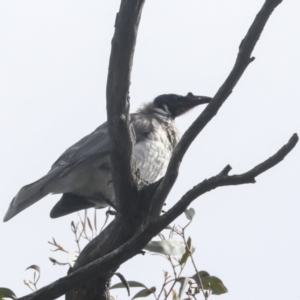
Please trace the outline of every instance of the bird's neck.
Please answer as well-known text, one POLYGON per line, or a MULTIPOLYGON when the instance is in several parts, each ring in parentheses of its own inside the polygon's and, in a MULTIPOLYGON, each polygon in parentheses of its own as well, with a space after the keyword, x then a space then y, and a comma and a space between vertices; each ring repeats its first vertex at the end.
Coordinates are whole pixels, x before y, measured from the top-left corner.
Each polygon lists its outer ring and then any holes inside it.
POLYGON ((151 115, 156 119, 157 119, 166 132, 168 136, 168 138, 173 148, 175 148, 181 137, 181 135, 178 129, 174 120, 170 115, 169 111, 161 108, 159 108, 152 103, 148 103, 141 107, 138 111, 140 113, 147 115, 151 115))
POLYGON ((163 109, 156 106, 152 103, 149 103, 144 105, 137 111, 140 113, 147 114, 145 115, 150 114, 154 116, 158 119, 165 122, 172 122, 173 120, 171 117, 170 112, 166 109, 168 108, 163 109))

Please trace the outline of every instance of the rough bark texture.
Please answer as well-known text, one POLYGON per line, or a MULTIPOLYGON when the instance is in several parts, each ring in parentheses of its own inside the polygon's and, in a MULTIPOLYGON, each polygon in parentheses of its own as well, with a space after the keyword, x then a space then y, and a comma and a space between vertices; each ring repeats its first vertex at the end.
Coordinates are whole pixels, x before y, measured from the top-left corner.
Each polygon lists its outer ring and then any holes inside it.
POLYGON ((139 23, 144 3, 144 0, 123 0, 116 18, 114 36, 112 40, 112 46, 110 58, 106 93, 107 95, 107 111, 108 127, 111 140, 111 158, 113 170, 113 182, 116 196, 117 208, 118 213, 124 215, 131 211, 132 207, 136 207, 138 199, 134 166, 132 156, 133 145, 135 140, 134 136, 133 129, 130 123, 129 106, 129 91, 132 65, 139 23))
MULTIPOLYGON (((218 187, 224 186, 245 184, 248 183, 255 183, 255 178, 259 175, 271 168, 284 159, 289 152, 294 148, 298 141, 298 137, 295 133, 290 139, 287 144, 282 147, 276 154, 250 170, 240 175, 227 175, 232 168, 228 165, 217 175, 205 180, 190 190, 168 211, 163 215, 156 219, 148 218, 147 222, 138 229, 135 235, 118 248, 88 264, 76 270, 72 273, 29 295, 19 298, 19 300, 48 300, 55 299, 73 289, 108 273, 115 269, 120 265, 139 253, 152 237, 156 235, 179 216, 190 204, 194 200, 201 195, 218 187)), ((80 298, 83 299, 90 299, 88 298, 80 298)))
POLYGON ((156 235, 179 216, 197 197, 216 188, 223 186, 255 183, 255 178, 262 173, 273 167, 283 159, 294 147, 299 139, 295 133, 287 143, 274 155, 252 169, 240 175, 229 175, 231 167, 227 166, 217 175, 203 181, 190 190, 170 209, 164 215, 160 216, 161 209, 178 175, 180 164, 189 146, 206 125, 216 114, 230 94, 247 67, 253 60, 251 54, 261 34, 266 23, 274 9, 280 4, 283 0, 267 0, 256 17, 247 34, 241 43, 236 61, 230 74, 216 94, 213 100, 185 133, 174 152, 165 177, 155 184, 141 188, 136 177, 132 157, 132 150, 134 142, 134 135, 130 124, 129 109, 129 90, 131 69, 138 27, 144 0, 122 0, 119 12, 117 16, 110 60, 107 87, 107 107, 109 131, 111 138, 111 156, 113 168, 113 179, 117 204, 117 214, 114 220, 92 241, 83 250, 74 267, 70 270, 68 275, 29 295, 18 299, 27 300, 38 300, 55 299, 67 293, 67 300, 83 300, 109 299, 109 285, 111 276, 120 265, 141 252, 147 243, 156 235), (122 145, 118 142, 122 138, 122 145))
MULTIPOLYGON (((115 26, 115 31, 112 43, 107 84, 107 111, 108 127, 111 140, 111 159, 113 171, 113 181, 116 197, 117 215, 111 226, 83 251, 77 261, 74 267, 69 273, 93 261, 97 258, 101 257, 115 249, 121 245, 134 234, 138 225, 130 221, 128 211, 130 210, 131 216, 137 215, 139 207, 138 203, 139 198, 137 181, 132 156, 133 145, 135 141, 132 127, 130 123, 129 106, 129 92, 131 72, 134 53, 140 18, 145 0, 122 0, 119 11, 116 17, 115 26), (118 142, 122 139, 122 143, 118 142)), ((109 290, 110 274, 106 274, 87 283, 81 287, 73 290, 66 295, 66 300, 89 299, 110 300, 109 290)), ((114 272, 117 267, 109 271, 114 272)))

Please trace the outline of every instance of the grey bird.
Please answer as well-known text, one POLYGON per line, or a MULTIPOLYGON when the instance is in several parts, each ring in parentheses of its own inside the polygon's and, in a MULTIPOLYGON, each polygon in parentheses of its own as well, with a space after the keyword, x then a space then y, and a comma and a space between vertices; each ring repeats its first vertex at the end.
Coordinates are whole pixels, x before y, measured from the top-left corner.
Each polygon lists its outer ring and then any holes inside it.
MULTIPOLYGON (((112 178, 110 156, 110 140, 106 121, 94 131, 66 150, 52 166, 49 172, 37 181, 23 187, 11 202, 4 219, 6 221, 49 194, 63 194, 61 198, 51 211, 50 216, 56 218, 76 211, 93 207, 102 208, 109 206, 114 207, 115 199, 112 178)), ((164 176, 173 151, 180 138, 180 134, 174 121, 176 117, 181 115, 198 105, 210 102, 211 97, 196 96, 189 92, 186 96, 171 94, 166 94, 156 97, 153 102, 145 105, 136 112, 130 115, 136 138, 133 153, 136 166, 140 173, 141 178, 149 183, 153 183, 164 176)))

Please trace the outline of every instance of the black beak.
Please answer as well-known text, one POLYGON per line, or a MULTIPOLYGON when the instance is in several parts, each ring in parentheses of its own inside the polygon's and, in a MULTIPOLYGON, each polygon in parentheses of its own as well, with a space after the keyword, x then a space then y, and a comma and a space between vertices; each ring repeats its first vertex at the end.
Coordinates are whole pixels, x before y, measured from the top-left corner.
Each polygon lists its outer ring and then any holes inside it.
POLYGON ((193 95, 190 91, 185 97, 186 99, 191 105, 194 104, 192 107, 202 104, 206 104, 210 102, 213 99, 210 97, 203 96, 199 96, 193 95))
POLYGON ((209 103, 212 99, 213 98, 202 96, 198 96, 191 94, 193 93, 189 93, 185 96, 184 96, 173 94, 167 94, 161 95, 155 98, 154 103, 156 106, 161 108, 167 111, 173 119, 185 113, 191 109, 199 105, 209 103))
POLYGON ((171 111, 170 106, 169 108, 172 113, 173 118, 175 118, 185 113, 191 109, 199 105, 209 103, 212 99, 212 98, 204 96, 198 96, 191 94, 193 93, 189 93, 185 96, 180 96, 176 102, 174 102, 174 105, 171 111))

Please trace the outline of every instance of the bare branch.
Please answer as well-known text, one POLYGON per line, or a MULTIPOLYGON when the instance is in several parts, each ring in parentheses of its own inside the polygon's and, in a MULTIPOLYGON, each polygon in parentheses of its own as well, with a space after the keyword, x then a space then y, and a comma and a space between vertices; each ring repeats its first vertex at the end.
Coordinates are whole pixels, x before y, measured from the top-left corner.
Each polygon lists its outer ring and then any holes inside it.
MULTIPOLYGON (((112 176, 115 194, 117 210, 117 218, 126 219, 129 215, 128 210, 132 210, 132 214, 136 213, 139 207, 138 203, 138 192, 132 154, 135 141, 133 129, 130 123, 129 106, 129 92, 132 64, 140 18, 145 0, 122 0, 119 11, 116 17, 115 26, 115 32, 112 41, 112 46, 109 64, 106 95, 107 101, 107 121, 110 139, 110 156, 112 167, 112 176)), ((74 266, 69 272, 71 273, 82 266, 98 258, 103 256, 121 245, 129 237, 133 236, 135 231, 128 237, 128 226, 124 225, 118 228, 118 222, 113 222, 113 226, 110 226, 109 232, 113 232, 114 238, 107 238, 107 230, 98 235, 81 253, 74 266)), ((90 299, 95 298, 105 300, 109 299, 109 292, 110 274, 106 274, 102 278, 98 278, 95 282, 89 281, 78 290, 78 284, 76 289, 66 295, 66 300, 85 299, 90 299)), ((111 269, 108 271, 116 271, 111 269)))
MULTIPOLYGON (((130 125, 128 92, 130 84, 130 75, 138 25, 144 0, 123 0, 116 22, 116 31, 113 39, 107 86, 107 103, 109 132, 111 137, 111 144, 114 186, 116 193, 118 213, 114 221, 94 240, 84 249, 85 255, 78 258, 77 266, 71 274, 58 280, 30 295, 18 299, 21 300, 39 300, 54 299, 99 277, 108 278, 120 265, 140 252, 150 240, 181 214, 193 200, 206 192, 221 186, 255 183, 255 177, 279 163, 293 148, 298 140, 297 134, 293 135, 289 142, 272 157, 244 174, 229 176, 230 166, 225 167, 218 175, 202 182, 186 193, 177 204, 162 216, 154 218, 147 218, 146 212, 139 213, 140 205, 128 204, 128 201, 136 201, 138 194, 132 161, 133 135, 130 125), (122 139, 122 144, 118 142, 122 139)), ((247 67, 254 60, 250 56, 259 37, 271 13, 282 0, 267 0, 255 19, 240 47, 236 62, 230 74, 211 102, 184 135, 174 152, 165 177, 160 184, 153 198, 157 200, 152 209, 152 215, 159 215, 164 201, 176 180, 181 160, 192 142, 205 126, 215 115, 229 95, 247 67)))
POLYGON ((145 226, 140 228, 134 237, 112 252, 77 270, 67 276, 60 279, 30 295, 19 298, 19 300, 49 300, 57 298, 70 290, 109 272, 135 255, 139 253, 142 248, 156 235, 185 211, 191 202, 201 195, 220 186, 236 185, 248 183, 255 183, 255 177, 273 167, 285 158, 285 157, 295 146, 298 141, 298 137, 295 133, 286 145, 285 145, 274 155, 262 163, 253 168, 248 172, 238 175, 227 176, 230 166, 225 167, 218 175, 202 182, 189 191, 166 213, 153 221, 148 222, 145 226))
POLYGON ((159 218, 158 223, 163 223, 159 226, 163 228, 169 224, 185 211, 185 210, 190 204, 190 203, 201 195, 216 188, 223 186, 237 185, 251 183, 256 183, 255 178, 259 175, 273 167, 285 158, 288 153, 294 148, 297 143, 299 139, 297 134, 294 134, 290 139, 287 144, 282 147, 278 152, 262 163, 256 166, 247 172, 237 175, 228 176, 228 172, 232 169, 229 165, 224 168, 218 175, 210 178, 197 185, 187 192, 172 208, 159 218))
POLYGON ((178 144, 174 151, 165 176, 155 195, 155 202, 152 209, 152 215, 159 215, 166 198, 174 184, 177 178, 180 165, 185 154, 192 142, 208 123, 216 114, 230 94, 247 67, 255 58, 251 58, 251 54, 263 30, 265 25, 273 11, 283 0, 266 0, 265 3, 258 14, 240 45, 238 55, 234 67, 225 81, 216 94, 213 99, 201 114, 187 130, 178 144))
POLYGON ((122 214, 134 205, 127 202, 136 200, 135 175, 133 165, 132 152, 134 141, 134 135, 132 127, 130 124, 129 106, 129 92, 132 64, 134 53, 138 29, 143 6, 145 0, 123 0, 116 18, 114 36, 112 42, 112 46, 109 67, 106 96, 107 96, 107 112, 108 126, 111 142, 111 159, 113 170, 113 181, 117 204, 118 212, 122 214))

